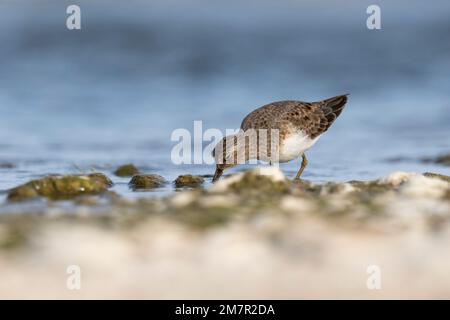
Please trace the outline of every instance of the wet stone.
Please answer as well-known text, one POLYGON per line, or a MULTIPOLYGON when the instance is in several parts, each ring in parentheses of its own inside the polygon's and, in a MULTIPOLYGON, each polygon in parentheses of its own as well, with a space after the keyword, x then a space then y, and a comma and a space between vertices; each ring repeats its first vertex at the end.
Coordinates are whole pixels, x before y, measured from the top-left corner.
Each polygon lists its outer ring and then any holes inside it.
POLYGON ((94 195, 102 193, 112 186, 111 180, 101 173, 94 173, 87 175, 48 176, 41 179, 33 180, 10 190, 7 197, 8 201, 16 202, 17 201, 22 201, 34 198, 41 197, 47 198, 53 200, 65 200, 72 199, 79 196, 86 195, 94 195))
POLYGON ((423 174, 423 175, 429 178, 434 178, 442 180, 450 183, 450 176, 445 175, 436 173, 427 172, 423 174))
POLYGON ((191 187, 193 188, 201 186, 204 182, 204 178, 200 176, 188 175, 181 175, 177 177, 177 178, 174 182, 174 183, 177 188, 187 187, 191 187))
POLYGON ((166 183, 165 179, 161 176, 156 174, 152 174, 148 175, 137 175, 133 176, 129 183, 130 188, 134 190, 145 189, 150 189, 157 188, 162 186, 166 183))
POLYGON ((394 189, 394 187, 386 183, 383 183, 377 180, 375 181, 349 181, 348 183, 354 187, 357 191, 371 195, 383 193, 394 189))
POLYGON ((128 164, 126 165, 125 165, 118 167, 114 173, 116 176, 121 177, 131 177, 135 175, 139 174, 139 171, 137 167, 136 167, 132 164, 128 164))
POLYGON ((243 177, 239 180, 229 185, 229 190, 233 192, 242 193, 253 193, 264 196, 265 195, 269 196, 272 195, 284 194, 290 192, 290 183, 286 180, 282 180, 278 181, 273 179, 272 177, 258 174, 254 174, 256 173, 249 171, 244 173, 243 177))
POLYGON ((101 173, 92 173, 87 176, 91 179, 97 179, 102 183, 109 187, 112 187, 114 184, 111 179, 110 179, 105 175, 101 173))

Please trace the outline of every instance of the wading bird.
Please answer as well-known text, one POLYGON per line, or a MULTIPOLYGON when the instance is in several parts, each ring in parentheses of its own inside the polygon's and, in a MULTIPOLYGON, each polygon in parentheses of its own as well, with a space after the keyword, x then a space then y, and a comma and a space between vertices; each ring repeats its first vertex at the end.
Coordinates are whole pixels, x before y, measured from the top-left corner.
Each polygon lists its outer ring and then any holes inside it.
POLYGON ((299 179, 308 162, 305 153, 331 125, 341 113, 347 101, 347 95, 342 95, 316 102, 284 101, 271 103, 256 109, 246 116, 242 122, 239 134, 225 137, 216 145, 212 153, 216 163, 216 170, 213 178, 213 182, 220 178, 224 170, 254 159, 272 163, 276 162, 280 163, 287 162, 302 157, 301 165, 294 179, 299 179), (252 140, 252 134, 255 139, 252 140))

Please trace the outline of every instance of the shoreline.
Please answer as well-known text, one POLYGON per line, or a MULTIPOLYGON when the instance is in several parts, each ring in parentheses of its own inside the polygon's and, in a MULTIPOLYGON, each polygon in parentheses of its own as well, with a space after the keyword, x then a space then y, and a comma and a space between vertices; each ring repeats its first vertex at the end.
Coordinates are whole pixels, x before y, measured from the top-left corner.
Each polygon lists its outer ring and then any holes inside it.
POLYGON ((295 183, 286 179, 280 170, 270 168, 234 174, 210 187, 181 191, 163 198, 130 200, 112 195, 85 197, 76 200, 76 210, 67 215, 63 207, 49 205, 47 211, 31 214, 0 215, 0 297, 67 298, 207 298, 333 298, 412 298, 449 297, 450 285, 446 280, 450 262, 448 247, 450 243, 450 176, 397 172, 376 181, 315 184, 306 181, 295 183), (68 291, 64 282, 66 266, 79 264, 85 277, 83 290, 68 291), (367 268, 372 265, 379 265, 383 274, 383 290, 367 290, 367 268), (28 285, 33 278, 33 289, 28 285))

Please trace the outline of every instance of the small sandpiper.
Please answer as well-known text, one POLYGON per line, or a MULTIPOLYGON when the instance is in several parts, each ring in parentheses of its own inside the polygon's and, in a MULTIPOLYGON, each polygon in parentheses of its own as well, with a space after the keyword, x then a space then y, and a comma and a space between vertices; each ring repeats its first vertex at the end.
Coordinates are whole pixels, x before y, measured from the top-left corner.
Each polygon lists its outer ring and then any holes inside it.
POLYGON ((243 119, 240 129, 240 133, 223 138, 216 146, 212 153, 216 163, 216 170, 213 178, 213 182, 220 178, 224 170, 253 159, 265 161, 271 163, 275 162, 284 163, 302 157, 301 165, 294 179, 299 180, 308 162, 304 152, 316 143, 319 138, 331 125, 341 113, 347 101, 347 94, 316 102, 286 101, 274 102, 261 107, 253 111, 243 119), (260 135, 257 136, 257 146, 249 146, 246 142, 243 154, 243 161, 238 161, 240 148, 237 143, 239 134, 243 135, 251 130, 259 132, 268 132, 268 138, 266 143, 269 151, 263 154, 260 145, 260 135), (275 152, 269 150, 276 150, 277 158, 272 157, 275 152), (273 139, 275 135, 270 132, 276 132, 277 140, 273 139), (272 149, 271 144, 276 148, 272 149))

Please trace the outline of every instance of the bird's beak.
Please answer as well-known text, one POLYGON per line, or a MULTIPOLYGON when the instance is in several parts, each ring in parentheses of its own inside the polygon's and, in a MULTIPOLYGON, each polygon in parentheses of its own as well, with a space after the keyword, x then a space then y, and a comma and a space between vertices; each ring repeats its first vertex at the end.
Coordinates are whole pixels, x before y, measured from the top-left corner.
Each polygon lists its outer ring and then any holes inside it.
POLYGON ((213 182, 217 181, 222 175, 223 173, 223 169, 218 168, 217 167, 214 175, 212 181, 213 182))

